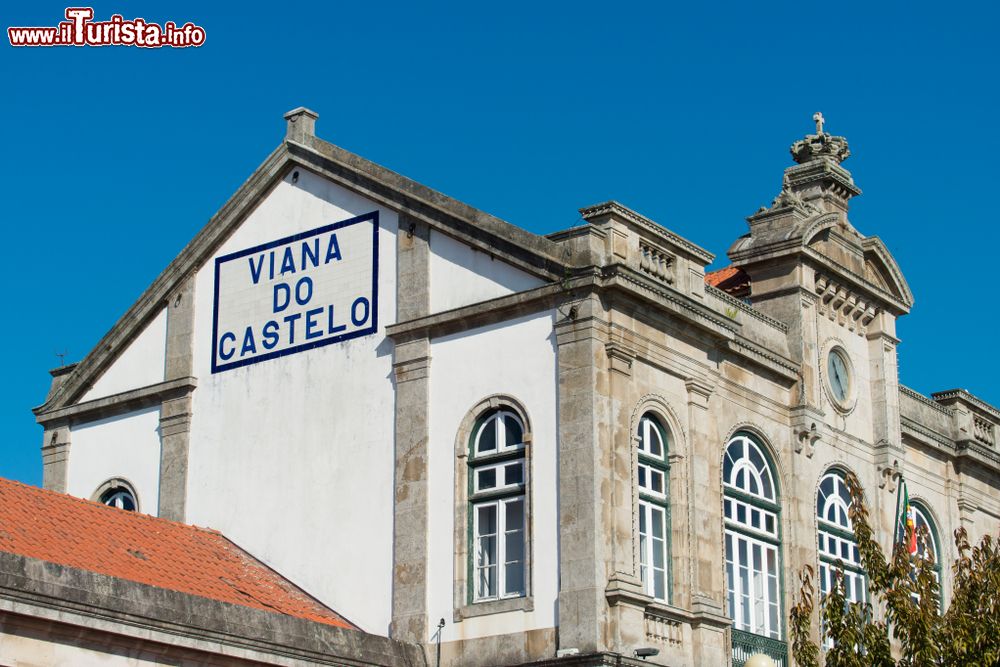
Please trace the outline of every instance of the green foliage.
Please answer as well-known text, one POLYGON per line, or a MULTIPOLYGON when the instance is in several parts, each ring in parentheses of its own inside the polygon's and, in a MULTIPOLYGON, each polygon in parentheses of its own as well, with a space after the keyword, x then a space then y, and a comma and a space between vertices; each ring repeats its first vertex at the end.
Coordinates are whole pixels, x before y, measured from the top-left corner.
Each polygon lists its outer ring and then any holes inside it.
MULTIPOLYGON (((847 475, 846 482, 852 498, 850 515, 862 563, 867 573, 869 590, 884 613, 885 622, 874 620, 872 604, 846 603, 842 564, 835 571, 831 590, 820 602, 821 638, 832 645, 823 656, 824 667, 881 667, 1000 666, 1000 548, 990 536, 985 536, 979 546, 971 548, 964 527, 954 533, 960 557, 953 566, 954 589, 951 603, 946 613, 941 614, 939 585, 934 562, 921 554, 930 554, 929 536, 924 528, 917 531, 918 553, 912 556, 900 545, 894 545, 891 559, 887 559, 874 534, 860 485, 854 475, 847 475), (896 646, 897 659, 890 648, 890 630, 896 646)), ((813 640, 811 628, 815 599, 812 568, 807 565, 800 577, 801 584, 798 599, 791 609, 789 626, 792 654, 798 667, 820 667, 820 649, 813 640)))

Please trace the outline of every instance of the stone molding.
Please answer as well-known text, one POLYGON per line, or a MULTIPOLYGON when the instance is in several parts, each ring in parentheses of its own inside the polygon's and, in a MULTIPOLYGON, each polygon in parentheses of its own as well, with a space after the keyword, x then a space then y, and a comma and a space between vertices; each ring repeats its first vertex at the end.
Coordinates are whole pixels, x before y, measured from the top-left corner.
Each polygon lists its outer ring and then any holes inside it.
POLYGON ((197 387, 197 379, 193 377, 183 377, 96 399, 45 412, 36 412, 36 422, 48 428, 63 424, 88 422, 139 410, 161 404, 165 401, 190 394, 197 387))
POLYGON ((769 326, 778 330, 783 334, 787 334, 789 328, 787 324, 770 317, 748 304, 713 286, 706 284, 705 291, 730 306, 736 308, 740 311, 769 326))
POLYGON ((617 215, 634 224, 651 234, 653 238, 659 238, 684 251, 693 258, 701 261, 703 265, 707 265, 714 261, 714 254, 702 248, 665 228, 659 224, 616 201, 612 200, 579 209, 580 216, 589 222, 607 215, 617 215))
POLYGON ((610 370, 626 376, 631 376, 633 363, 637 355, 636 351, 618 342, 610 342, 605 345, 605 349, 608 357, 610 370))
POLYGON ((910 388, 900 384, 899 387, 900 393, 922 404, 927 407, 940 412, 948 416, 949 418, 953 416, 954 410, 938 403, 932 399, 910 388))

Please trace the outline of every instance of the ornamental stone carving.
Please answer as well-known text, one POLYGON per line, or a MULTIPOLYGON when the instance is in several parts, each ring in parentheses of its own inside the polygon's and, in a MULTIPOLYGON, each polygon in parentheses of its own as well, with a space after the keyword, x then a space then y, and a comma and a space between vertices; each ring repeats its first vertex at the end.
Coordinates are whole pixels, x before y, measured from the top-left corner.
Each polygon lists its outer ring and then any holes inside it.
POLYGON ((809 134, 805 138, 795 142, 790 149, 793 158, 796 163, 801 164, 822 158, 829 158, 840 164, 850 156, 850 152, 846 138, 841 136, 835 136, 822 132, 818 134, 809 134))

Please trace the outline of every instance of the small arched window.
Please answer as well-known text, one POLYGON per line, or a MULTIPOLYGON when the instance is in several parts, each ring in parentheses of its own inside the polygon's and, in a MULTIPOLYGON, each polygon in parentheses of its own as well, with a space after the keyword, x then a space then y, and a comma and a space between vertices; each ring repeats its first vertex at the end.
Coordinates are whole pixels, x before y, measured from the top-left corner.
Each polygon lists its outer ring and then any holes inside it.
POLYGON ((834 469, 826 473, 821 480, 816 503, 820 568, 820 588, 823 595, 829 593, 832 587, 834 574, 838 563, 843 563, 845 575, 844 584, 846 601, 865 603, 868 599, 866 578, 853 532, 853 526, 849 516, 851 498, 842 471, 834 469))
POLYGON ((472 601, 476 602, 526 596, 526 506, 527 474, 523 424, 515 413, 500 408, 486 413, 476 422, 470 444, 469 469, 469 502, 472 543, 470 551, 472 578, 472 601))
POLYGON ((726 566, 729 610, 735 629, 781 640, 782 624, 780 578, 781 562, 779 523, 780 504, 772 467, 760 444, 748 433, 738 433, 729 441, 724 457, 723 466, 726 566))
POLYGON ((106 505, 129 511, 135 511, 137 508, 137 502, 133 491, 125 485, 112 485, 101 493, 99 497, 99 502, 106 505))
POLYGON ((667 457, 669 443, 666 430, 654 415, 647 413, 640 420, 637 433, 638 447, 637 477, 639 500, 639 535, 640 577, 646 593, 657 600, 668 601, 669 587, 669 533, 670 525, 669 502, 669 467, 667 457))

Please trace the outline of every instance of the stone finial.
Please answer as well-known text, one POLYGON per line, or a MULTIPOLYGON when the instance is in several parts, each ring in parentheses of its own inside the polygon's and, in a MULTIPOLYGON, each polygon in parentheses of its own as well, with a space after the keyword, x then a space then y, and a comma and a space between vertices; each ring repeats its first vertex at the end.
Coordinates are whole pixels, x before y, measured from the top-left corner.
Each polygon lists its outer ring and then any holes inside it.
POLYGON ((846 138, 839 136, 833 136, 823 131, 823 126, 826 121, 821 112, 816 112, 812 118, 816 125, 816 134, 809 134, 803 139, 795 142, 791 147, 791 154, 796 163, 801 164, 825 157, 832 159, 839 165, 851 155, 846 138))
POLYGON ((299 107, 284 114, 287 123, 286 140, 297 141, 301 142, 306 136, 315 136, 315 122, 318 118, 318 113, 304 107, 299 107))

